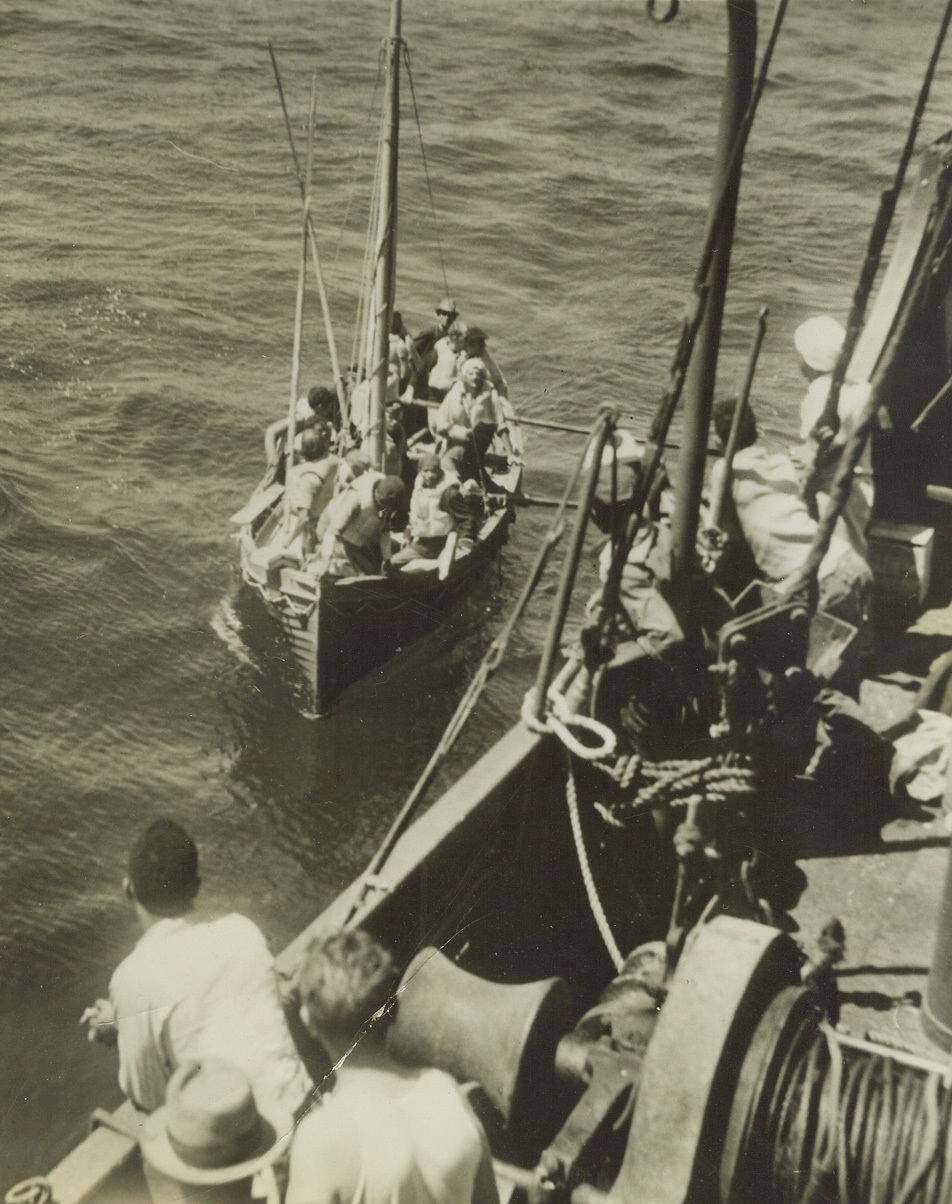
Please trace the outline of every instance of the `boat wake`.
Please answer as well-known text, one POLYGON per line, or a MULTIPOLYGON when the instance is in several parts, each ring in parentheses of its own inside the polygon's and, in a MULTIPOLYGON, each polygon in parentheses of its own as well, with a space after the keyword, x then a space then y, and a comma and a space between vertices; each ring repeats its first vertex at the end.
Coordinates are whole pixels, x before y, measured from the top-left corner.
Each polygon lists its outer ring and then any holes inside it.
POLYGON ((211 629, 228 648, 235 658, 241 663, 260 673, 261 668, 249 651, 242 635, 244 625, 235 610, 231 598, 225 597, 220 602, 210 621, 211 629))

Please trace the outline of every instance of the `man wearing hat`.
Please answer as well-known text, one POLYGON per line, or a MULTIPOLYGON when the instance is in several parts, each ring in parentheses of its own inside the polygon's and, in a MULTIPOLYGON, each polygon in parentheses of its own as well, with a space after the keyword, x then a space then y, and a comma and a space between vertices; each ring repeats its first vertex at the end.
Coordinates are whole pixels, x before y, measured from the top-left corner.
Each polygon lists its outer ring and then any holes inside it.
POLYGON ((287 1155, 295 1125, 291 1114, 273 1106, 258 1106, 248 1078, 233 1062, 211 1056, 199 1062, 184 1063, 172 1076, 168 1085, 165 1104, 148 1118, 138 1139, 143 1157, 145 1175, 154 1204, 172 1204, 200 1198, 204 1204, 241 1204, 252 1199, 253 1177, 262 1176, 253 1197, 277 1204, 279 1195, 272 1168, 287 1155))
POLYGON ((299 972, 301 1017, 308 1032, 325 1046, 335 1068, 335 1087, 299 1124, 292 1144, 286 1204, 330 1204, 358 1200, 365 1204, 499 1204, 490 1153, 484 1131, 454 1079, 438 1069, 412 1069, 393 1062, 386 1045, 386 1014, 395 980, 393 958, 365 930, 336 930, 311 942, 299 972))
POLYGON ((326 509, 318 526, 318 534, 321 541, 321 559, 325 572, 340 576, 380 574, 383 563, 390 558, 390 532, 405 501, 407 487, 398 476, 386 476, 374 470, 369 470, 354 479, 341 490, 326 509))
POLYGON ((138 837, 130 853, 124 891, 136 914, 144 935, 111 977, 108 999, 100 999, 80 1017, 91 1039, 118 1046, 120 1087, 138 1108, 151 1113, 165 1102, 166 1088, 178 1066, 211 1056, 224 1056, 235 1063, 250 1081, 258 1105, 294 1113, 311 1091, 311 1081, 294 1045, 284 1015, 273 959, 261 932, 252 921, 236 913, 205 922, 191 915, 200 884, 197 848, 188 833, 174 821, 164 817, 150 824, 138 837))
POLYGON ((459 495, 459 480, 443 471, 438 456, 426 453, 419 459, 417 475, 411 498, 407 538, 404 546, 391 557, 391 565, 398 567, 416 559, 437 559, 456 525, 451 505, 454 495, 459 495))
MULTIPOLYGON (((829 315, 819 315, 802 322, 794 333, 794 343, 800 359, 801 372, 811 383, 801 403, 800 414, 800 437, 807 446, 798 456, 812 463, 814 442, 821 433, 816 429, 823 415, 832 380, 832 375, 844 343, 846 332, 841 323, 829 315)), ((824 510, 843 447, 851 436, 869 399, 870 387, 869 382, 852 380, 847 376, 841 388, 837 406, 839 426, 832 443, 832 454, 822 466, 815 490, 818 518, 824 510)), ((873 493, 871 451, 868 439, 863 454, 855 472, 850 496, 842 516, 852 545, 859 556, 867 556, 867 529, 871 516, 873 493)))
POLYGON ((441 299, 435 308, 437 322, 413 338, 416 360, 418 367, 414 387, 414 397, 424 399, 429 398, 428 381, 430 372, 437 362, 436 346, 446 335, 450 327, 458 317, 458 309, 454 299, 448 296, 441 299))
POLYGON ((464 359, 473 358, 480 359, 485 366, 488 378, 493 387, 500 396, 508 398, 508 386, 502 373, 488 349, 488 337, 485 331, 480 327, 471 325, 466 328, 460 354, 464 359))

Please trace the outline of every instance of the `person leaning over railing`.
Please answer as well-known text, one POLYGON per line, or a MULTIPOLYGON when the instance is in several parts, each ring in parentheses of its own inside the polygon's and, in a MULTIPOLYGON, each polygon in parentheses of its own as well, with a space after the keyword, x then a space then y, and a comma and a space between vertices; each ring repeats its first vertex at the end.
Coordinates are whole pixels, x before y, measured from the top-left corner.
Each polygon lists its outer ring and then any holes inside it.
POLYGON ((180 1065, 216 1056, 227 1058, 248 1076, 259 1106, 289 1113, 297 1111, 313 1087, 287 1027, 273 960, 262 933, 250 919, 237 914, 202 922, 191 915, 200 884, 197 847, 187 832, 172 819, 160 818, 149 825, 133 844, 123 887, 144 934, 112 976, 108 998, 98 999, 80 1018, 91 1040, 118 1046, 120 1087, 138 1109, 151 1113, 163 1105, 169 1080, 180 1065))

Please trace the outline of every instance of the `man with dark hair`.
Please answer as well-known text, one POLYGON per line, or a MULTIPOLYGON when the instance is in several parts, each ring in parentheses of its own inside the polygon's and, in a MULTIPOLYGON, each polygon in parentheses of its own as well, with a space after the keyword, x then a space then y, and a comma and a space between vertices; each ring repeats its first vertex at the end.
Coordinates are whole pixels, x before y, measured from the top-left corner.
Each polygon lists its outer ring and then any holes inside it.
POLYGON ((221 1056, 239 1067, 247 1075, 259 1106, 294 1113, 312 1090, 309 1077, 296 1051, 286 1023, 272 957, 261 932, 252 921, 235 913, 212 921, 198 921, 190 914, 200 885, 197 848, 188 833, 174 821, 165 817, 150 824, 133 844, 122 889, 133 906, 144 935, 112 976, 108 999, 100 999, 81 1016, 90 1040, 119 1045, 119 1085, 136 1106, 150 1113, 163 1104, 167 1082, 180 1064, 221 1056))
POLYGON ((354 479, 337 494, 325 511, 318 526, 323 570, 333 575, 344 576, 378 574, 390 556, 390 531, 405 502, 406 487, 401 478, 369 470, 354 479))
MULTIPOLYGON (((330 425, 332 435, 340 426, 341 420, 340 405, 336 392, 324 386, 313 386, 307 394, 299 398, 296 404, 295 433, 295 443, 298 448, 303 432, 317 425, 330 425)), ((277 463, 279 457, 285 449, 286 437, 288 430, 288 419, 286 415, 268 425, 265 432, 265 448, 266 460, 269 465, 277 463)))
POLYGON ((324 1044, 337 1071, 334 1089, 301 1122, 293 1139, 286 1204, 323 1204, 360 1199, 363 1204, 499 1204, 485 1133, 454 1079, 437 1069, 414 1070, 395 1064, 386 1051, 385 1018, 395 980, 392 957, 363 930, 341 930, 313 939, 299 972, 301 1017, 309 1033, 324 1044))

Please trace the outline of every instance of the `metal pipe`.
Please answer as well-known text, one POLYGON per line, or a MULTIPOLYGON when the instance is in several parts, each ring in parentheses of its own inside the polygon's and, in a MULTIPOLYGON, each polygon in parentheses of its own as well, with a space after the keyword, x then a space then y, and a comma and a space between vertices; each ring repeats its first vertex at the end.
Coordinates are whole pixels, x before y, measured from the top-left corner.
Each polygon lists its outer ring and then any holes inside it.
MULTIPOLYGON (((725 297, 729 271, 741 167, 736 165, 736 174, 720 207, 717 241, 707 277, 709 294, 704 317, 697 334, 685 384, 685 421, 677 473, 675 512, 672 519, 672 570, 675 587, 687 604, 688 586, 694 563, 696 538, 725 297)), ((728 0, 728 56, 712 190, 712 205, 718 205, 729 183, 735 144, 752 97, 757 33, 756 0, 728 0)))

